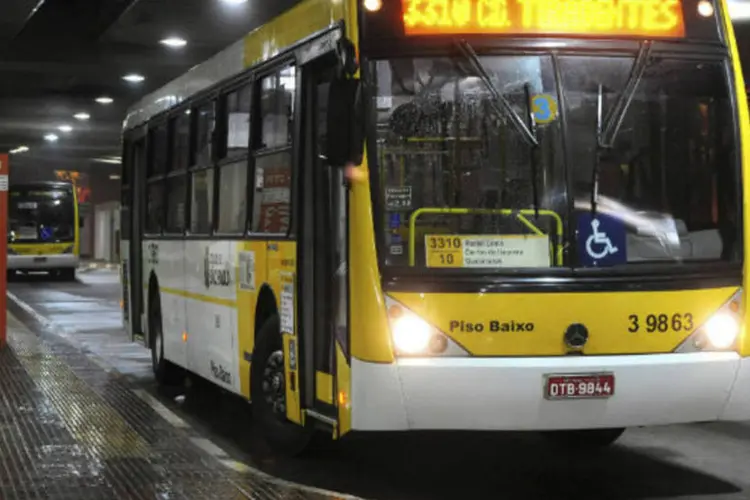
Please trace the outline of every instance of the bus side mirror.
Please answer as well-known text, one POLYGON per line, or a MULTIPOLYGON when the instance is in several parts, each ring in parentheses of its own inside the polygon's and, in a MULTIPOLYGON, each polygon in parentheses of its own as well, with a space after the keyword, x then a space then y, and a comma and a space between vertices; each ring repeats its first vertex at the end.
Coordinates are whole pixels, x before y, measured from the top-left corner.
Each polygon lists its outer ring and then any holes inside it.
POLYGON ((327 127, 325 153, 330 166, 342 168, 350 164, 360 165, 363 159, 364 139, 364 122, 363 113, 364 105, 362 97, 362 80, 339 76, 330 83, 328 96, 327 127))

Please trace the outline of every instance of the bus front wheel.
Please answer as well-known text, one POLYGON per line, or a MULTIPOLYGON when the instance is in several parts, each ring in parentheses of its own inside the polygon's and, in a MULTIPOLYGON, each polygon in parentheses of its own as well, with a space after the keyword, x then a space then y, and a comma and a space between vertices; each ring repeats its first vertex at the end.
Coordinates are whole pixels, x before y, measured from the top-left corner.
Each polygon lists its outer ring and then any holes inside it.
POLYGON ((253 350, 250 379, 253 417, 259 425, 264 438, 273 449, 286 455, 300 455, 307 449, 312 437, 311 429, 299 425, 287 419, 286 408, 286 385, 282 339, 280 331, 280 320, 278 314, 273 314, 262 326, 257 333, 253 350))
POLYGON ((74 281, 76 277, 76 269, 74 268, 63 268, 58 271, 58 275, 62 280, 67 281, 74 281))
POLYGON ((625 432, 625 428, 613 428, 609 429, 590 429, 549 431, 544 433, 545 437, 555 444, 570 449, 593 449, 606 447, 614 443, 625 432))

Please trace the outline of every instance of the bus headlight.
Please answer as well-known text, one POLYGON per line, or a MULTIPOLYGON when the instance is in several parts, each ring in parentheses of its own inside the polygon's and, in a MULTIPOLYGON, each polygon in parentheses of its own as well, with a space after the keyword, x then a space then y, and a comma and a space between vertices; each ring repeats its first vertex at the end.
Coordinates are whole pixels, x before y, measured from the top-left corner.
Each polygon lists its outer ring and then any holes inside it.
POLYGON ((742 290, 739 290, 723 305, 677 347, 674 352, 684 353, 706 351, 727 351, 737 349, 742 331, 741 310, 742 290))
POLYGON ((431 327, 423 320, 413 315, 410 314, 394 319, 391 324, 392 334, 395 347, 406 354, 415 354, 424 353, 429 345, 432 334, 431 327))
POLYGON ((721 349, 726 349, 732 346, 735 342, 739 333, 739 324, 736 318, 725 312, 720 312, 710 317, 703 327, 705 331, 705 336, 714 348, 721 349))
POLYGON ((467 356, 468 352, 442 332, 395 300, 386 295, 386 304, 392 340, 396 355, 407 357, 420 356, 424 357, 435 356, 467 356))

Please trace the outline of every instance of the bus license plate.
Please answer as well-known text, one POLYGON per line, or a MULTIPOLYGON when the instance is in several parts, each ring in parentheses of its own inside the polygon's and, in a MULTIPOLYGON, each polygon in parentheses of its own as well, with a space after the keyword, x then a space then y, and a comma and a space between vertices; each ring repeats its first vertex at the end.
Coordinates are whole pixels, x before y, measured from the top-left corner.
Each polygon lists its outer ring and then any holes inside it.
POLYGON ((42 256, 40 257, 34 257, 33 260, 35 262, 46 262, 47 258, 42 256))
POLYGON ((608 398, 614 394, 615 384, 614 375, 610 373, 603 373, 601 374, 554 375, 547 375, 545 386, 545 398, 554 400, 565 399, 585 399, 608 398))

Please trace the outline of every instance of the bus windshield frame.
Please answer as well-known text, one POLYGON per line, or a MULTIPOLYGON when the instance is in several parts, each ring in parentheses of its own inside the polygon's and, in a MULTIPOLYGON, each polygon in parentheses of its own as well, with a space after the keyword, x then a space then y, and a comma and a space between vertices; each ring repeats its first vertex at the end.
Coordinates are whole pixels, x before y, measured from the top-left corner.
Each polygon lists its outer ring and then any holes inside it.
MULTIPOLYGON (((368 161, 370 165, 376 236, 381 269, 388 274, 429 272, 554 275, 574 273, 619 274, 658 273, 675 274, 701 266, 705 269, 738 269, 743 261, 740 144, 734 95, 736 91, 727 49, 717 44, 654 42, 644 63, 637 63, 644 44, 640 40, 621 41, 573 40, 551 44, 546 40, 506 40, 500 45, 496 37, 468 38, 496 90, 511 103, 517 117, 498 110, 496 95, 457 46, 465 38, 445 37, 425 44, 408 43, 393 57, 386 48, 364 56, 362 69, 371 89, 368 138, 368 161), (521 173, 526 175, 525 193, 521 186, 505 186, 507 196, 524 198, 520 203, 481 205, 477 193, 466 195, 474 205, 448 203, 443 195, 418 204, 419 188, 393 182, 394 163, 383 150, 384 143, 406 149, 417 135, 418 122, 431 113, 437 118, 450 99, 433 99, 448 92, 441 79, 460 81, 457 92, 484 100, 484 130, 502 129, 510 135, 521 173), (654 142, 656 130, 674 132, 685 120, 672 115, 654 124, 648 140, 634 138, 641 128, 636 117, 659 104, 646 95, 657 90, 668 102, 670 89, 677 93, 701 92, 699 80, 682 86, 675 83, 692 71, 710 72, 709 87, 721 78, 723 128, 719 134, 724 156, 716 159, 717 143, 712 146, 711 170, 701 182, 716 181, 716 161, 722 163, 720 176, 724 186, 734 186, 734 193, 719 192, 690 223, 644 196, 622 197, 623 185, 611 180, 629 169, 637 170, 638 150, 653 142, 662 149, 670 144, 667 138, 654 142), (453 240, 440 235, 463 235, 466 239, 455 244, 485 247, 503 244, 488 238, 470 239, 477 231, 446 229, 446 217, 465 228, 489 220, 496 225, 511 222, 511 233, 519 237, 545 233, 550 250, 548 263, 542 262, 543 244, 531 243, 537 261, 519 261, 514 265, 445 262, 453 240), (621 235, 618 242, 641 237, 656 239, 640 243, 643 255, 622 261, 588 259, 581 251, 587 241, 577 237, 594 218, 609 218, 621 235), (412 88, 432 86, 432 102, 423 98, 422 108, 402 105, 397 118, 386 109, 397 100, 392 74, 388 76, 390 89, 381 93, 383 66, 400 67, 412 88), (518 118, 539 137, 536 149, 514 123, 518 118), (712 241, 695 254, 687 253, 684 247, 705 236, 712 241), (539 120, 540 107, 554 107, 555 120, 539 120), (611 123, 608 144, 601 144, 601 127, 611 123), (398 122, 406 128, 386 139, 386 130, 398 122), (533 82, 523 78, 525 65, 539 77, 533 82), (717 227, 717 212, 721 212, 721 228, 717 227), (693 237, 690 232, 713 231, 693 237), (632 78, 640 64, 641 76, 632 78), (547 218, 542 229, 538 217, 547 218), (413 208, 421 211, 415 221, 413 208), (397 204, 415 204, 398 209, 397 204), (551 126, 559 129, 550 135, 551 126)), ((457 151, 449 142, 471 143, 472 137, 441 132, 409 153, 434 158, 457 151)), ((692 178, 664 167, 674 184, 692 178)), ((639 181, 633 174, 626 182, 632 185, 656 174, 647 166, 639 181)), ((668 205, 691 199, 683 192, 670 195, 668 205)), ((662 165, 674 157, 674 151, 660 151, 662 165)), ((487 134, 477 142, 480 149, 490 143, 487 134)), ((468 130, 468 123, 458 124, 451 131, 468 130)), ((699 198, 708 196, 698 183, 699 198)), ((488 186, 486 179, 474 184, 488 186)), ((518 251, 511 241, 509 251, 518 251)))
POLYGON ((75 198, 72 188, 53 186, 16 186, 10 185, 9 210, 8 244, 35 244, 68 243, 74 242, 76 225, 75 214, 75 198))

